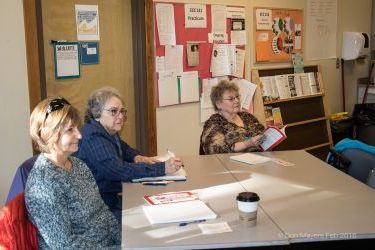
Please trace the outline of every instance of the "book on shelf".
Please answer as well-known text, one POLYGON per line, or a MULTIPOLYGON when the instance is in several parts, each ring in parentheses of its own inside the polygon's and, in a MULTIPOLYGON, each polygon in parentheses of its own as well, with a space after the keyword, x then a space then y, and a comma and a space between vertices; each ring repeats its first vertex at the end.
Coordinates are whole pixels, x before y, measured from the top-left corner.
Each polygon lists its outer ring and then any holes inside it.
POLYGON ((278 91, 276 86, 275 77, 273 76, 268 76, 264 77, 260 77, 262 94, 263 101, 267 101, 278 100, 279 98, 279 96, 278 91))
POLYGON ((260 77, 261 85, 262 96, 263 102, 268 102, 276 100, 283 99, 300 96, 310 95, 320 93, 320 89, 319 82, 317 77, 317 73, 313 72, 303 73, 288 74, 272 76, 268 76, 260 77))
POLYGON ((285 126, 281 129, 280 129, 276 127, 267 127, 264 132, 264 138, 260 146, 261 147, 263 151, 269 151, 271 150, 278 145, 287 138, 287 135, 285 133, 285 127, 287 126, 285 126))
POLYGON ((273 126, 279 127, 283 126, 283 122, 280 108, 278 107, 274 107, 276 108, 272 108, 271 113, 272 111, 273 122, 273 126))
POLYGON ((172 203, 189 201, 198 199, 198 196, 189 191, 182 191, 180 192, 172 192, 164 193, 153 195, 145 195, 144 198, 150 205, 156 205, 172 203))
POLYGON ((292 97, 291 96, 291 94, 288 81, 287 75, 278 75, 276 76, 275 77, 275 81, 277 89, 280 99, 284 99, 292 97))
POLYGON ((272 106, 264 106, 265 118, 266 126, 273 126, 274 124, 273 116, 272 111, 272 106))

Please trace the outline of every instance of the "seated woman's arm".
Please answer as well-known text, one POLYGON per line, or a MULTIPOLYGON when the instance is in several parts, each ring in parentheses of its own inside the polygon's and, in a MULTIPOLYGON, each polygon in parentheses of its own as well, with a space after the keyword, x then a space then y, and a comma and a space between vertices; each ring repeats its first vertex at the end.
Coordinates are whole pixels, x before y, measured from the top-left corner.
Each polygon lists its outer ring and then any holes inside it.
POLYGON ((98 136, 93 136, 82 143, 80 151, 84 151, 87 158, 91 165, 95 165, 95 171, 99 171, 106 179, 116 181, 130 181, 135 178, 139 178, 151 176, 161 176, 165 174, 165 162, 160 162, 152 165, 143 163, 130 163, 122 159, 118 154, 115 147, 113 146, 112 142, 103 136, 97 135, 98 136))

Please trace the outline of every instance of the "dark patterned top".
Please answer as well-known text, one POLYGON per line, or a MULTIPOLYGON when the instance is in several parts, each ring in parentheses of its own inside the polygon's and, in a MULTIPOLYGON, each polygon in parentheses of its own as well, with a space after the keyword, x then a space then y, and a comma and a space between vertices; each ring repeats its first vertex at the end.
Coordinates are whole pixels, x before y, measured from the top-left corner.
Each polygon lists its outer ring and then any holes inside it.
MULTIPOLYGON (((249 113, 245 112, 239 112, 238 114, 244 123, 244 127, 237 126, 236 124, 230 122, 225 118, 218 113, 214 114, 205 122, 200 141, 201 142, 201 146, 205 154, 228 153, 233 152, 233 148, 235 143, 242 141, 259 134, 263 132, 264 127, 254 116, 249 113)), ((249 147, 244 151, 260 151, 260 147, 249 147)))
POLYGON ((84 162, 74 157, 69 158, 72 163, 72 170, 68 171, 56 166, 47 158, 41 153, 31 171, 26 184, 25 195, 26 206, 31 220, 38 230, 38 242, 40 249, 106 249, 112 247, 120 249, 120 225, 101 198, 95 181, 90 171, 84 162))

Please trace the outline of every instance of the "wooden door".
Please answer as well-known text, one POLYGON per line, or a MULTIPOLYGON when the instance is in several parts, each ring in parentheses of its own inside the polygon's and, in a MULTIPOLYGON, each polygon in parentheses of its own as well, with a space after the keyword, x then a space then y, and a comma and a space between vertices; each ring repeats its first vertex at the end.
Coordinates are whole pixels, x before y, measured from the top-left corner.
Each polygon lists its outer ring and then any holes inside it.
POLYGON ((122 132, 122 137, 132 146, 136 146, 135 110, 133 62, 131 4, 131 0, 83 0, 78 2, 73 0, 42 0, 41 4, 45 68, 46 90, 47 96, 63 96, 79 109, 83 117, 85 107, 88 96, 94 90, 106 85, 111 86, 119 90, 125 99, 125 105, 128 110, 128 119, 122 132), (100 40, 99 41, 99 64, 89 65, 80 65, 80 78, 62 79, 55 79, 55 72, 53 48, 50 40, 64 40, 77 42, 75 12, 75 4, 88 5, 98 5, 99 13, 100 40))

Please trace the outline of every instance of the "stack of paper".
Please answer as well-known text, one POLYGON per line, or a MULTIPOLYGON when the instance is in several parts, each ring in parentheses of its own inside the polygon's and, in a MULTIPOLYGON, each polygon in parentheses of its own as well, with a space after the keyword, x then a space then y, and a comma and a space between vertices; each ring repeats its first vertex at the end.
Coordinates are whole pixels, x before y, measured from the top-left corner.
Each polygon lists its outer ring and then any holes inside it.
POLYGON ((262 156, 255 154, 250 153, 246 153, 244 154, 237 155, 233 156, 230 156, 230 159, 233 160, 234 160, 249 164, 256 164, 263 163, 271 160, 269 159, 271 158, 262 156))
POLYGON ((159 181, 186 181, 186 174, 187 176, 185 169, 182 167, 172 175, 167 175, 155 177, 147 177, 135 179, 132 179, 132 182, 140 182, 159 181))
POLYGON ((199 200, 190 201, 175 203, 159 205, 143 206, 143 209, 146 216, 151 224, 166 223, 181 222, 185 222, 201 220, 213 219, 217 217, 217 216, 203 201, 199 200))
MULTIPOLYGON (((184 168, 182 167, 172 175, 168 175, 155 177, 147 177, 135 179, 132 179, 132 182, 141 182, 160 181, 186 181, 186 178, 187 174, 184 168)), ((175 157, 175 154, 172 152, 168 150, 167 149, 167 153, 161 156, 157 156, 157 159, 162 162, 164 162, 168 160, 172 157, 175 157)))

